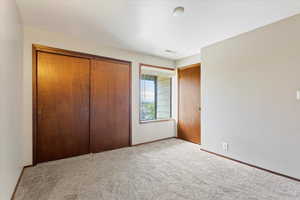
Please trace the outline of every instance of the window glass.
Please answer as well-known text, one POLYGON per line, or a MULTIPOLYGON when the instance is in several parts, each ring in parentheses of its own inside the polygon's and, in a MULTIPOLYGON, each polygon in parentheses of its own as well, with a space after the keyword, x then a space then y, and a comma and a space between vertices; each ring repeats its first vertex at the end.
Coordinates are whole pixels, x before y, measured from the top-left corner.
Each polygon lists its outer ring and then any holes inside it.
POLYGON ((140 98, 141 102, 140 105, 140 120, 143 121, 162 120, 171 118, 172 100, 172 79, 174 76, 174 70, 163 70, 151 67, 141 66, 140 87, 140 98))
POLYGON ((156 84, 157 84, 155 76, 147 75, 142 75, 141 82, 141 120, 144 121, 151 120, 155 120, 156 118, 156 84))

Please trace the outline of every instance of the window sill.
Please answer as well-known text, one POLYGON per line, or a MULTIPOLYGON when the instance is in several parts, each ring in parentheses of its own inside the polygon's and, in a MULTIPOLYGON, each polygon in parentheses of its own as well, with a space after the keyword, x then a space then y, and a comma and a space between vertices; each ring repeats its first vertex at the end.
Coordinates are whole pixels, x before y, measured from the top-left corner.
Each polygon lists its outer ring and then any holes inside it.
POLYGON ((167 119, 155 120, 141 121, 138 123, 143 124, 153 123, 160 122, 175 121, 175 119, 174 119, 170 118, 172 119, 167 119))

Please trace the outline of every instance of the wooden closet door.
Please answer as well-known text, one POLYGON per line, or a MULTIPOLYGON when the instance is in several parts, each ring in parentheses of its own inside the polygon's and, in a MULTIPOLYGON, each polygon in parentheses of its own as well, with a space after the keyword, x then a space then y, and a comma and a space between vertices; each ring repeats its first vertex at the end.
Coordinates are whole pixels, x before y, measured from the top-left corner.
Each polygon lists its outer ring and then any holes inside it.
POLYGON ((37 162, 41 162, 59 159, 89 153, 89 98, 90 60, 86 59, 49 53, 38 52, 37 59, 37 104, 38 108, 37 137, 37 162))
POLYGON ((92 60, 91 77, 91 152, 97 152, 129 146, 130 144, 130 64, 111 60, 102 59, 92 60))

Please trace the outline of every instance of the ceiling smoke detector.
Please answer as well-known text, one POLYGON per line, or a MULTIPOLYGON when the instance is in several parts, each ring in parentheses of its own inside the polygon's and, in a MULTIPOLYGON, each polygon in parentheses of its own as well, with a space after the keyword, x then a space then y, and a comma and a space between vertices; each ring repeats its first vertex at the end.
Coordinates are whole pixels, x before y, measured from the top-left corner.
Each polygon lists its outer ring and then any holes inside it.
POLYGON ((173 11, 173 16, 180 16, 184 14, 184 7, 180 6, 181 7, 176 7, 173 11))

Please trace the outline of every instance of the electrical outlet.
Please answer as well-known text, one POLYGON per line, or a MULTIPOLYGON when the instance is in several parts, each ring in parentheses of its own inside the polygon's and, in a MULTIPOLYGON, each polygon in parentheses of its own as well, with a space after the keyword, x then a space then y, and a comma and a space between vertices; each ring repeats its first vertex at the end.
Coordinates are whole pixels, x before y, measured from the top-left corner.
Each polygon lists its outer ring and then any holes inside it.
POLYGON ((226 152, 228 152, 228 143, 224 142, 223 141, 222 146, 223 150, 226 152))

